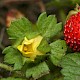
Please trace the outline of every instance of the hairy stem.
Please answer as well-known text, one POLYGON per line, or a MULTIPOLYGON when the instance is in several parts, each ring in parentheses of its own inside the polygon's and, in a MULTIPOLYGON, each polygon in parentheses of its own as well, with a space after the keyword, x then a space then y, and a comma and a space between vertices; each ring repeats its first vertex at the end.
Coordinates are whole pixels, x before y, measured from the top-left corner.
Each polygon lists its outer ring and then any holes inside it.
POLYGON ((12 67, 2 63, 0 63, 0 68, 1 68, 5 69, 9 71, 13 71, 13 68, 12 67))

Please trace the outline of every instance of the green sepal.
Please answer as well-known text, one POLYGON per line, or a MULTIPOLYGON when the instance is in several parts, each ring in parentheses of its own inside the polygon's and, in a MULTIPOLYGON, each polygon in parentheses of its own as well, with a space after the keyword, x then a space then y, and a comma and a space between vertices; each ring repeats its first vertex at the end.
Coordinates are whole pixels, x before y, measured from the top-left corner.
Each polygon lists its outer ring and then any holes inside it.
POLYGON ((65 19, 67 20, 71 17, 69 16, 76 15, 79 11, 80 13, 80 8, 78 7, 80 7, 77 3, 76 6, 73 11, 72 9, 68 14, 67 18, 65 19))

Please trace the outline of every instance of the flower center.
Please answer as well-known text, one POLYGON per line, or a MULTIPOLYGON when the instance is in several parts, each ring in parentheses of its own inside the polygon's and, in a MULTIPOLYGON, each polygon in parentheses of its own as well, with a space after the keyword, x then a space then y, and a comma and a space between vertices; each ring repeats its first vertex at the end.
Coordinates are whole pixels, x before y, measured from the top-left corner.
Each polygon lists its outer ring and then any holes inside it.
POLYGON ((24 44, 23 46, 23 50, 21 51, 28 52, 33 52, 32 44, 27 44, 29 45, 24 44))

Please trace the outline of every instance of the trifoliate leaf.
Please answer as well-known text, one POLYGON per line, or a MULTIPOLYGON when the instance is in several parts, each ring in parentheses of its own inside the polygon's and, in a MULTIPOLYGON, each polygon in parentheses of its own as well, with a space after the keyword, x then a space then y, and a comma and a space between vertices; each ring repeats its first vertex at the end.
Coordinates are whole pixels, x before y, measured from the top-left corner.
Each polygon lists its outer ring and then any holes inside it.
POLYGON ((25 79, 17 78, 10 77, 6 78, 2 78, 1 80, 23 80, 25 79))
POLYGON ((58 40, 50 44, 51 48, 51 53, 50 58, 53 64, 57 66, 58 66, 61 59, 65 54, 65 53, 67 49, 66 42, 63 40, 58 40))
POLYGON ((35 80, 44 75, 45 75, 49 73, 49 69, 46 63, 44 62, 43 62, 38 65, 27 70, 26 72, 26 76, 27 78, 31 77, 35 79, 35 80))
POLYGON ((43 39, 38 47, 38 50, 44 53, 50 52, 51 49, 49 44, 48 43, 45 39, 43 39))
POLYGON ((72 53, 74 54, 69 54, 64 56, 61 61, 61 66, 63 69, 62 68, 61 72, 64 76, 64 80, 80 80, 80 53, 72 53))
POLYGON ((5 53, 4 60, 4 62, 11 64, 14 64, 14 70, 20 70, 22 68, 23 64, 23 60, 21 55, 19 51, 14 48, 10 46, 6 48, 3 50, 3 53, 5 53))
POLYGON ((37 24, 38 29, 42 36, 47 38, 48 39, 54 36, 61 31, 62 27, 62 24, 60 23, 57 24, 57 21, 55 15, 50 15, 47 17, 45 12, 43 13, 42 13, 38 19, 37 24))

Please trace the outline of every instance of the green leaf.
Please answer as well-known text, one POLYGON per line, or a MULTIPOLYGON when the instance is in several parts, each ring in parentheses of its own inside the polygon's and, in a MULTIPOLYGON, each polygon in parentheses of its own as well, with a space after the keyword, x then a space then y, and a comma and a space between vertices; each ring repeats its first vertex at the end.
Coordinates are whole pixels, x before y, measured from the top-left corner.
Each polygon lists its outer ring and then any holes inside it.
POLYGON ((42 27, 41 27, 45 21, 47 17, 47 16, 46 12, 44 12, 38 17, 37 26, 38 24, 38 29, 40 29, 41 31, 42 27))
POLYGON ((20 52, 14 48, 10 46, 6 48, 3 50, 4 55, 5 54, 4 58, 4 62, 11 64, 14 64, 14 70, 20 70, 21 69, 23 65, 23 61, 22 56, 20 52))
POLYGON ((10 77, 6 78, 2 78, 1 80, 23 80, 25 79, 17 78, 10 77))
MULTIPOLYGON (((41 80, 63 80, 63 77, 61 73, 60 74, 60 69, 57 67, 54 68, 54 66, 52 66, 52 69, 49 74, 46 75, 38 79, 41 80)), ((50 65, 49 64, 49 66, 50 66, 50 65)))
POLYGON ((61 62, 61 66, 63 69, 62 68, 61 72, 64 76, 64 80, 80 80, 80 53, 74 53, 66 55, 62 58, 61 62))
POLYGON ((42 36, 47 38, 48 39, 49 39, 54 36, 61 31, 62 27, 62 23, 58 23, 57 25, 57 21, 55 15, 50 15, 47 17, 45 12, 43 13, 42 13, 38 19, 37 24, 38 29, 42 36))
POLYGON ((32 25, 29 21, 29 20, 25 18, 20 18, 22 19, 17 19, 11 23, 10 27, 7 29, 8 35, 9 33, 9 38, 12 39, 17 39, 18 38, 23 37, 28 34, 29 36, 29 32, 33 29, 31 29, 32 25))
POLYGON ((26 76, 27 78, 31 77, 35 79, 35 80, 44 75, 45 75, 49 73, 49 69, 46 63, 44 62, 43 62, 38 65, 27 70, 26 72, 26 76))
POLYGON ((44 53, 50 52, 51 49, 50 46, 46 40, 47 39, 43 39, 38 47, 38 50, 44 53))
POLYGON ((64 56, 67 49, 66 42, 63 40, 58 40, 50 44, 51 48, 51 53, 50 58, 53 64, 57 66, 59 66, 59 63, 62 57, 64 56))
POLYGON ((53 22, 52 23, 49 27, 44 34, 44 38, 45 37, 49 38, 54 36, 59 32, 61 31, 62 27, 62 23, 59 23, 54 26, 52 25, 54 25, 53 22))
POLYGON ((18 47, 16 46, 19 46, 23 40, 23 38, 19 38, 13 41, 13 45, 12 46, 16 48, 18 47))
POLYGON ((29 30, 29 34, 28 34, 25 36, 29 39, 31 39, 39 35, 40 35, 40 34, 37 29, 36 26, 33 26, 32 29, 31 33, 29 30))

